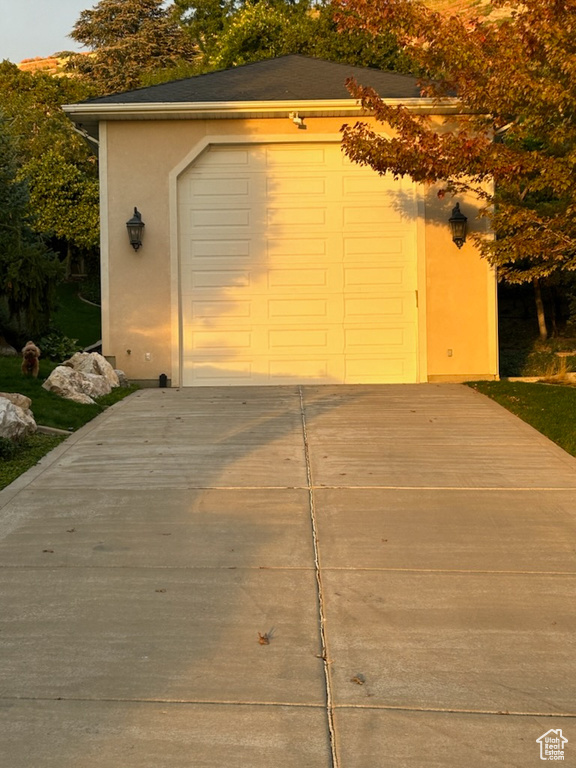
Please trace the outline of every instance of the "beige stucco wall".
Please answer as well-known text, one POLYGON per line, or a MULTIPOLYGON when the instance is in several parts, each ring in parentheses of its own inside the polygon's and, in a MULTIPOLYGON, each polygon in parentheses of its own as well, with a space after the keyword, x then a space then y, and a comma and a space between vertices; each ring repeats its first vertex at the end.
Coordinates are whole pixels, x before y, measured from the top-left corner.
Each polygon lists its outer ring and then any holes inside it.
MULTIPOLYGON (((454 205, 454 199, 447 197, 440 201, 435 187, 427 191, 425 240, 426 260, 426 272, 428 381, 473 379, 491 377, 497 375, 497 325, 496 282, 494 272, 486 260, 480 258, 476 248, 469 238, 460 250, 453 244, 447 223, 454 205)), ((477 208, 474 200, 462 197, 458 198, 462 212, 468 216, 468 230, 486 231, 486 221, 475 218, 477 208)))
MULTIPOLYGON (((193 153, 207 138, 256 141, 276 139, 283 141, 338 140, 344 118, 308 118, 305 132, 285 118, 257 119, 113 121, 100 124, 101 152, 103 315, 103 350, 133 380, 156 382, 162 372, 177 383, 178 377, 177 273, 175 255, 176 210, 175 185, 178 172, 183 171, 193 153), (127 240, 126 223, 137 206, 146 225, 142 249, 135 252, 127 240)), ((460 251, 452 244, 447 221, 454 201, 438 199, 434 189, 422 194, 419 258, 420 335, 420 380, 493 376, 497 373, 495 282, 493 274, 468 241, 460 251)), ((464 211, 472 221, 473 203, 461 201, 464 211)))

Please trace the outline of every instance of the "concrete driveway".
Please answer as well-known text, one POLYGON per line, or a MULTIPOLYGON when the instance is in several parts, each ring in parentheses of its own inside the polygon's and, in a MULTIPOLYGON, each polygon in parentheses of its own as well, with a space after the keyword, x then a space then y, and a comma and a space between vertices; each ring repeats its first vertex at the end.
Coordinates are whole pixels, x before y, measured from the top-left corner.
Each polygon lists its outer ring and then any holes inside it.
POLYGON ((0 764, 8 768, 435 768, 540 765, 540 737, 553 729, 566 739, 564 765, 576 765, 576 461, 520 421, 469 388, 457 385, 384 386, 169 390, 141 390, 90 423, 0 495, 0 764))

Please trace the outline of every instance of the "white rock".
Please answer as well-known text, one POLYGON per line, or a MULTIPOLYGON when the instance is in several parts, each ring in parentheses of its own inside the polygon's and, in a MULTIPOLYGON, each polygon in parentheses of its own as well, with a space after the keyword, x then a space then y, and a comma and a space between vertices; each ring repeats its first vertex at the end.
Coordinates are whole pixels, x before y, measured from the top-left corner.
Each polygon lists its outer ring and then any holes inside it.
POLYGON ((9 400, 14 404, 26 411, 30 409, 32 403, 31 399, 21 394, 17 393, 8 393, 0 392, 0 398, 4 398, 9 400))
POLYGON ((96 374, 78 372, 85 377, 86 381, 84 392, 92 397, 99 397, 110 393, 113 387, 105 376, 96 374))
POLYGON ((18 353, 16 349, 6 341, 4 337, 0 335, 0 357, 11 357, 18 356, 18 353))
POLYGON ((92 353, 78 352, 63 364, 86 374, 92 374, 104 376, 110 384, 111 388, 118 387, 120 384, 118 377, 113 368, 103 356, 97 353, 92 353))
POLYGON ((35 432, 37 427, 34 419, 31 413, 22 409, 6 398, 0 396, 0 437, 16 440, 20 439, 35 432))
POLYGON ((69 367, 61 365, 56 367, 52 372, 48 378, 42 385, 43 388, 60 396, 78 403, 87 404, 93 404, 94 400, 86 391, 91 385, 85 374, 83 374, 69 367))
POLYGON ((122 370, 118 369, 114 369, 119 381, 119 386, 124 387, 128 387, 129 383, 125 373, 122 370))

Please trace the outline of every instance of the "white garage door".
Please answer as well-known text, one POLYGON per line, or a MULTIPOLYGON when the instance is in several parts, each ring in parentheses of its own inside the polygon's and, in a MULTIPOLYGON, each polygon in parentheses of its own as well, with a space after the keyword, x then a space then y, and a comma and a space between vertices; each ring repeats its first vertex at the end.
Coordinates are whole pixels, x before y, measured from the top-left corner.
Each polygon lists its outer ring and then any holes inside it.
POLYGON ((182 347, 182 382, 184 386, 313 383, 370 383, 413 382, 417 380, 416 207, 414 187, 410 181, 399 182, 348 162, 338 144, 210 146, 179 179, 179 215, 182 347))

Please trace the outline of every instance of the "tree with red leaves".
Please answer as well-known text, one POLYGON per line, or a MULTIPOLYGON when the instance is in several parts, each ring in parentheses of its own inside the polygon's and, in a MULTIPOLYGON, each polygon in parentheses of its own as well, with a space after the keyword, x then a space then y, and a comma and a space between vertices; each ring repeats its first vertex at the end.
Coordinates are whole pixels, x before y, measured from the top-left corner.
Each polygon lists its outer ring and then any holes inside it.
MULTIPOLYGON (((384 29, 393 32, 421 75, 422 95, 440 100, 457 96, 460 106, 458 119, 449 130, 438 130, 429 117, 384 103, 375 92, 352 81, 350 90, 377 119, 393 128, 395 137, 386 139, 362 122, 342 129, 345 153, 355 161, 398 176, 407 175, 422 183, 441 183, 444 193, 473 192, 483 204, 482 215, 490 219, 496 238, 474 235, 482 254, 497 268, 499 278, 510 283, 534 282, 538 299, 541 282, 576 270, 576 0, 524 0, 520 5, 494 0, 491 7, 499 11, 497 19, 461 13, 445 14, 434 10, 421 0, 338 0, 342 27, 378 34, 384 29)), ((539 312, 541 338, 547 337, 543 313, 539 312)))

